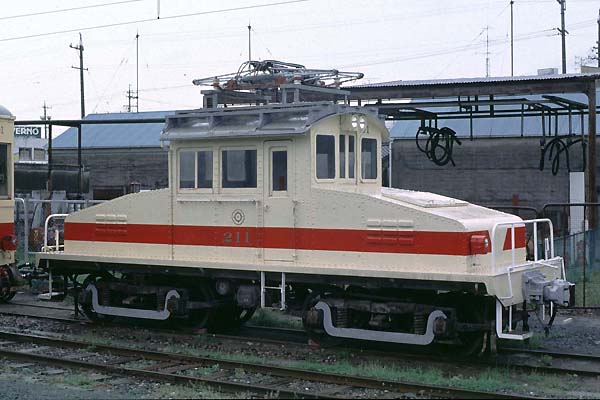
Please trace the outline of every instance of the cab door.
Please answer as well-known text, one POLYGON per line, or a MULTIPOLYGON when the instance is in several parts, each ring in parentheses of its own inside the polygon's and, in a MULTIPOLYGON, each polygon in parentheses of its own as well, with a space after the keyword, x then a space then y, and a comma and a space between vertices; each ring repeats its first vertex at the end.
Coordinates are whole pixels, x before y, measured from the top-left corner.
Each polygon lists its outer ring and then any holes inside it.
POLYGON ((294 261, 295 247, 295 239, 294 227, 295 223, 294 212, 294 185, 292 180, 294 169, 294 159, 292 141, 267 141, 264 145, 264 158, 265 162, 264 175, 264 220, 263 240, 265 261, 294 261))

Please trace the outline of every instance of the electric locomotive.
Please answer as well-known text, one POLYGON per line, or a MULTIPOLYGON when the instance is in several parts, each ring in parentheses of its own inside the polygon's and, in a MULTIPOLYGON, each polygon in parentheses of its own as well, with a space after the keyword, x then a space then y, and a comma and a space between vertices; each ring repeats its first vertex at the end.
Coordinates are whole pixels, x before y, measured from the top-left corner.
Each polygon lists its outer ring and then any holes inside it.
MULTIPOLYGON (((317 340, 332 337, 421 345, 437 342, 480 345, 485 337, 520 340, 530 337, 527 321, 529 311, 541 312, 568 305, 571 285, 564 280, 563 259, 554 255, 552 237, 541 242, 542 234, 553 234, 550 220, 525 221, 515 216, 436 194, 382 187, 381 147, 390 135, 375 109, 323 101, 310 102, 290 101, 286 95, 281 103, 223 108, 214 106, 176 113, 168 117, 161 138, 169 153, 169 188, 131 194, 68 215, 65 220, 64 247, 47 246, 37 260, 55 275, 61 274, 82 285, 78 298, 85 313, 93 320, 116 316, 160 320, 185 318, 198 327, 217 329, 234 327, 249 319, 258 307, 300 310, 306 330, 317 340), (533 254, 527 259, 525 226, 533 226, 533 254)), ((292 92, 303 89, 292 83, 284 88, 292 92)))
POLYGON ((14 129, 14 117, 11 112, 2 106, 0 106, 0 303, 8 301, 13 298, 16 293, 16 286, 20 280, 20 276, 16 267, 15 262, 16 238, 14 234, 14 203, 13 168, 13 156, 12 152, 14 129))

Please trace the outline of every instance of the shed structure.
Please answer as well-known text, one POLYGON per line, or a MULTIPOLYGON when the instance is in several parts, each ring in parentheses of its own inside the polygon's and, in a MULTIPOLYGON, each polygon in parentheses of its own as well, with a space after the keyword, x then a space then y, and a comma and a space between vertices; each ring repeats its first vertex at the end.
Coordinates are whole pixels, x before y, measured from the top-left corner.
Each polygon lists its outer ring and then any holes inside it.
POLYGON ((539 208, 547 202, 568 201, 569 185, 569 174, 565 167, 565 151, 560 152, 563 164, 556 177, 548 168, 550 162, 546 159, 544 172, 539 170, 541 146, 558 137, 564 137, 566 142, 579 141, 569 149, 571 171, 586 171, 586 201, 597 202, 597 156, 596 143, 597 121, 597 82, 600 77, 598 73, 577 74, 408 81, 397 81, 348 87, 350 101, 377 106, 381 116, 388 121, 395 121, 391 136, 410 140, 392 140, 392 186, 410 189, 432 191, 486 205, 502 203, 508 206, 521 191, 535 190, 539 197, 521 196, 524 202, 539 208), (457 165, 436 166, 416 148, 415 138, 418 127, 441 128, 446 126, 455 130, 462 145, 455 143, 453 159, 457 165))

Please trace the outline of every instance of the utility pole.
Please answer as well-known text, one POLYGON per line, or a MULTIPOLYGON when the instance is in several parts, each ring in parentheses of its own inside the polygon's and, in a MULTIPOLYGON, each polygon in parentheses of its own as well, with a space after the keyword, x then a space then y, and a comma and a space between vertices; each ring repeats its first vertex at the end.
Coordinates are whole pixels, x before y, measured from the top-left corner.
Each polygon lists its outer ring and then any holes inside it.
MULTIPOLYGON (((46 101, 44 101, 43 110, 43 115, 39 118, 43 121, 46 121, 51 120, 51 116, 48 115, 47 111, 53 107, 46 106, 46 101)), ((44 124, 45 137, 48 138, 48 125, 46 124, 44 124)))
POLYGON ((131 84, 129 84, 129 89, 127 92, 128 103, 127 108, 127 112, 132 112, 133 108, 136 108, 136 112, 138 111, 137 109, 137 105, 132 105, 132 100, 136 100, 137 103, 138 97, 136 93, 135 95, 131 88, 131 84))
POLYGON ((489 42, 489 26, 486 26, 486 73, 486 77, 490 77, 490 61, 489 42))
POLYGON ((249 61, 253 60, 252 59, 251 52, 251 26, 250 21, 248 27, 247 25, 248 31, 248 45, 249 57, 249 61))
MULTIPOLYGON (((74 49, 79 51, 80 63, 80 67, 71 67, 80 70, 80 81, 81 103, 81 119, 85 119, 85 106, 84 83, 84 76, 83 71, 88 69, 84 68, 83 58, 83 54, 84 48, 82 40, 82 35, 80 32, 80 42, 78 46, 73 46, 71 43, 70 47, 74 49)), ((77 127, 78 128, 77 132, 78 154, 77 153, 78 163, 78 198, 81 198, 82 194, 83 180, 82 182, 83 176, 82 149, 81 145, 82 143, 82 127, 80 123, 77 127)))
POLYGON ((561 7, 561 27, 559 31, 562 37, 562 73, 566 75, 566 34, 568 34, 565 28, 565 16, 566 4, 566 0, 557 0, 561 7))
POLYGON ((80 32, 80 41, 79 45, 75 46, 70 43, 70 48, 74 49, 79 51, 80 65, 79 67, 72 66, 73 69, 80 69, 80 83, 81 105, 81 119, 85 118, 85 106, 84 83, 84 76, 83 71, 88 69, 84 68, 83 57, 83 53, 84 49, 82 41, 82 35, 80 32))
POLYGON ((597 50, 597 64, 599 69, 600 67, 600 10, 599 8, 598 25, 598 38, 596 50, 597 50))
POLYGON ((513 30, 514 24, 514 19, 513 8, 514 0, 510 0, 511 16, 511 66, 511 76, 514 76, 514 28, 513 30))
POLYGON ((136 97, 135 95, 136 103, 136 112, 139 112, 139 33, 136 33, 136 97))

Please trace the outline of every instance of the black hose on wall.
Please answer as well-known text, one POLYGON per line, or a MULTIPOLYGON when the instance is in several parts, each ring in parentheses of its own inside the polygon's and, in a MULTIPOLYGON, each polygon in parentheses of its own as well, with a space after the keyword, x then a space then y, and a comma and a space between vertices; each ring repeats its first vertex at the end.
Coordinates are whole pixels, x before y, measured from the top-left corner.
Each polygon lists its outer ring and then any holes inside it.
POLYGON ((457 166, 452 158, 454 142, 461 146, 461 142, 456 136, 456 132, 448 127, 443 127, 440 129, 433 127, 429 127, 421 126, 417 131, 415 140, 418 148, 421 152, 425 153, 428 158, 438 166, 443 166, 451 162, 453 166, 457 166), (426 143, 424 148, 421 146, 420 141, 422 135, 427 136, 426 143))
POLYGON ((571 172, 569 152, 570 147, 578 143, 581 143, 583 166, 583 171, 585 171, 587 162, 586 161, 586 152, 587 142, 581 137, 577 137, 573 135, 569 135, 565 136, 554 136, 547 144, 544 137, 540 141, 541 152, 540 159, 540 171, 543 171, 545 163, 546 153, 548 153, 548 161, 552 161, 552 174, 557 175, 560 169, 560 157, 564 152, 566 163, 567 171, 571 172))

